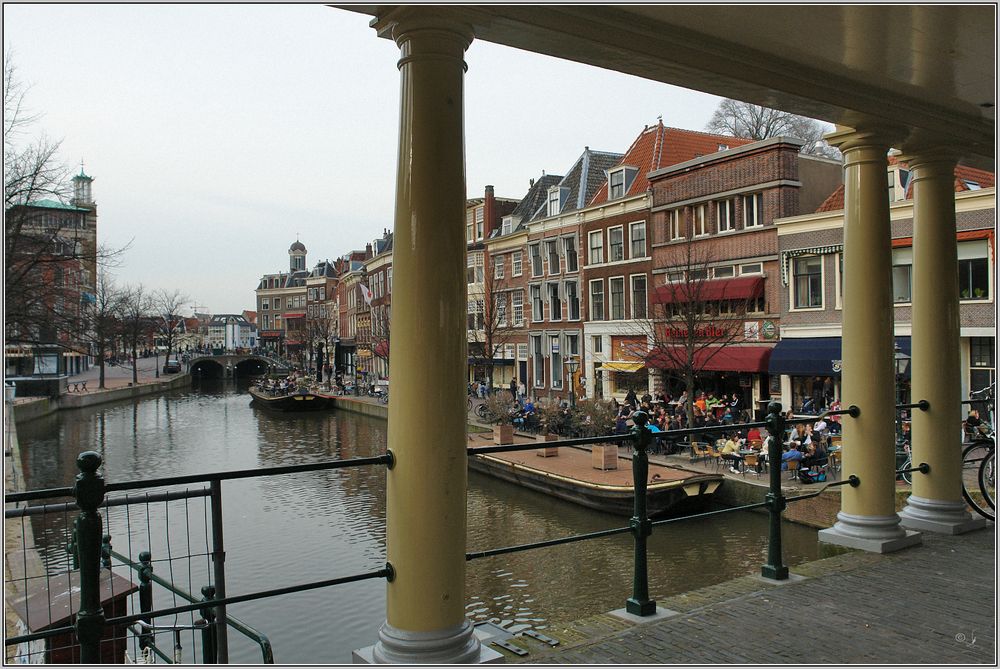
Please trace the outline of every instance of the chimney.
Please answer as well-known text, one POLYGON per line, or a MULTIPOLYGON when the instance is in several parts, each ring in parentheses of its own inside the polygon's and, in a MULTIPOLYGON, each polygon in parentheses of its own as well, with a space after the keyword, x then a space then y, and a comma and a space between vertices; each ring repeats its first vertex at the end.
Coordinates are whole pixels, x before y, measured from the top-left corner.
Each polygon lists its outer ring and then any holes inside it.
POLYGON ((495 216, 495 208, 494 188, 492 184, 485 187, 484 204, 484 238, 489 238, 496 225, 495 216))
POLYGON ((371 243, 367 243, 369 244, 366 244, 365 255, 365 259, 371 259, 373 256, 372 246, 371 243))
POLYGON ((535 183, 535 179, 531 178, 529 180, 529 189, 533 187, 535 183))

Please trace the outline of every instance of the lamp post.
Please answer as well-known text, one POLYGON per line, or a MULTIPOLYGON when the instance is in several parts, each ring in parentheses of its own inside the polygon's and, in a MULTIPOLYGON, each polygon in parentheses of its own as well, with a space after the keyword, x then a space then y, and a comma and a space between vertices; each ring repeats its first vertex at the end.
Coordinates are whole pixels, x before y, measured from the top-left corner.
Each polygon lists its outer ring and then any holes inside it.
MULTIPOLYGON (((896 377, 896 405, 902 404, 904 400, 903 393, 903 379, 908 369, 910 363, 911 357, 903 352, 897 342, 894 345, 894 358, 896 377)), ((902 425, 903 415, 901 414, 899 419, 896 423, 897 441, 902 437, 902 425)))
POLYGON ((564 366, 569 374, 570 398, 570 407, 575 409, 575 394, 574 375, 579 367, 580 363, 579 359, 571 355, 565 359, 564 366))

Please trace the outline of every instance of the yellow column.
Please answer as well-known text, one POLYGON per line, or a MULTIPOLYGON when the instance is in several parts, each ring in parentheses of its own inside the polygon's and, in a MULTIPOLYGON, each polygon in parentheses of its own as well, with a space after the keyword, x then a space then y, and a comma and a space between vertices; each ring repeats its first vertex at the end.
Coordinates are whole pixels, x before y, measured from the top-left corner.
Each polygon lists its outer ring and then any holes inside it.
POLYGON ((842 509, 834 526, 819 533, 819 540, 875 552, 890 552, 919 542, 919 534, 901 529, 895 509, 895 448, 894 443, 895 387, 893 337, 893 307, 891 287, 891 241, 887 187, 887 161, 888 143, 879 132, 846 129, 827 136, 828 141, 842 150, 845 166, 844 254, 842 349, 842 383, 843 405, 857 405, 861 411, 859 418, 843 418, 843 476, 854 474, 861 480, 858 487, 842 486, 842 509))
POLYGON ((465 557, 467 472, 464 375, 466 364, 465 198, 463 103, 464 52, 471 42, 472 31, 427 17, 427 13, 404 7, 382 19, 381 34, 389 32, 400 48, 401 110, 394 231, 393 341, 389 367, 393 398, 389 406, 388 446, 396 458, 394 467, 387 472, 387 556, 396 576, 387 586, 387 619, 369 656, 356 650, 356 660, 395 663, 472 663, 482 661, 484 651, 465 615, 465 557))
POLYGON ((912 420, 912 460, 913 464, 926 463, 930 466, 929 474, 913 473, 912 493, 900 515, 904 527, 950 534, 957 534, 984 526, 987 519, 971 517, 961 496, 961 425, 962 417, 959 350, 960 326, 954 186, 955 157, 946 151, 921 151, 905 158, 911 171, 914 202, 912 288, 912 334, 911 385, 913 401, 928 400, 928 411, 914 410, 912 420))

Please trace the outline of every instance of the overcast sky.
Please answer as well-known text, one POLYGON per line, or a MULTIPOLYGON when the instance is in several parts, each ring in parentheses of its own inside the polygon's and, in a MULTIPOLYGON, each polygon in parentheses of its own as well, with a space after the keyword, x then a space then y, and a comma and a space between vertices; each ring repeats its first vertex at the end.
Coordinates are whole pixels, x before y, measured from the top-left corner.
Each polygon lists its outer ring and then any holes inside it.
MULTIPOLYGON (((320 5, 3 5, 5 53, 12 53, 20 78, 28 85, 27 106, 42 116, 35 130, 62 141, 61 159, 77 171, 82 158, 99 207, 99 238, 111 247, 132 243, 115 275, 119 283, 180 290, 195 304, 215 314, 254 308, 254 290, 261 274, 288 269, 287 247, 298 237, 307 247, 309 265, 363 246, 392 225, 399 108, 398 50, 393 42, 376 37, 367 16, 320 5)), ((494 184, 497 197, 521 198, 540 173, 565 173, 585 147, 623 153, 644 127, 662 115, 665 125, 702 131, 720 98, 484 42, 474 42, 466 54, 466 154, 469 197, 481 196, 485 185, 494 184)))

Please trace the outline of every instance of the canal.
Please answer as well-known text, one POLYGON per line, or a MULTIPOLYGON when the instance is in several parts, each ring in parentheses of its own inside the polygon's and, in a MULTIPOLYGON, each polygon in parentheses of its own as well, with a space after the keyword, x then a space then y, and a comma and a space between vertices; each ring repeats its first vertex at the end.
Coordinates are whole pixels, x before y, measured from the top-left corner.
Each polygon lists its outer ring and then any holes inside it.
MULTIPOLYGON (((102 453, 107 481, 121 481, 236 469, 259 468, 374 455, 385 451, 386 421, 344 412, 289 415, 273 414, 251 406, 245 389, 221 382, 152 398, 61 413, 18 426, 26 485, 31 489, 70 485, 76 473, 75 456, 85 449, 102 453)), ((385 470, 379 466, 223 482, 223 497, 228 595, 234 595, 381 569, 385 554, 385 470)), ((474 621, 489 620, 510 628, 546 628, 624 606, 632 585, 632 540, 627 534, 613 537, 475 560, 467 564, 467 615, 474 621)), ((269 636, 278 663, 349 663, 351 650, 374 642, 384 617, 385 582, 372 580, 234 605, 229 612, 269 636)), ((743 512, 656 529, 649 543, 650 593, 654 600, 758 571, 766 552, 767 516, 743 512)), ((467 547, 470 552, 625 525, 628 519, 599 513, 474 473, 469 476, 467 547)), ((197 593, 209 580, 207 503, 200 499, 108 509, 107 528, 115 550, 136 557, 141 549, 153 552, 155 573, 197 593)), ((69 514, 33 520, 36 541, 51 572, 66 568, 66 537, 72 518, 69 514)), ((817 558, 816 530, 786 523, 783 541, 786 563, 795 564, 817 558)), ((231 662, 260 662, 257 646, 230 631, 231 662)), ((158 588, 156 607, 185 603, 158 588)), ((199 644, 187 636, 184 658, 199 644)))

